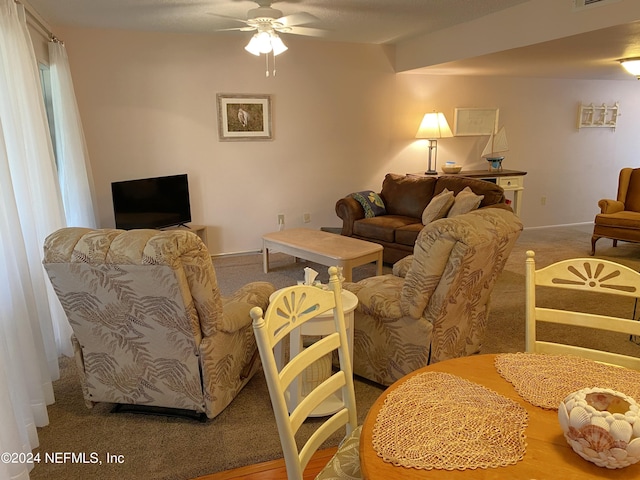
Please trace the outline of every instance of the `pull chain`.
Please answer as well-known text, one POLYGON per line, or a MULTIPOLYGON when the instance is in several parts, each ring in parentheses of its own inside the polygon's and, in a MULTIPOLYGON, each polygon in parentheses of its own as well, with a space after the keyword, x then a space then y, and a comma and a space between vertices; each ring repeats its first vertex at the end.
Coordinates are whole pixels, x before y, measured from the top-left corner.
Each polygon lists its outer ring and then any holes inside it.
MULTIPOLYGON (((268 53, 266 54, 265 55, 265 59, 266 65, 265 76, 268 77, 270 76, 269 65, 268 57, 268 53)), ((276 57, 274 53, 273 58, 273 75, 275 78, 276 74, 276 57)))

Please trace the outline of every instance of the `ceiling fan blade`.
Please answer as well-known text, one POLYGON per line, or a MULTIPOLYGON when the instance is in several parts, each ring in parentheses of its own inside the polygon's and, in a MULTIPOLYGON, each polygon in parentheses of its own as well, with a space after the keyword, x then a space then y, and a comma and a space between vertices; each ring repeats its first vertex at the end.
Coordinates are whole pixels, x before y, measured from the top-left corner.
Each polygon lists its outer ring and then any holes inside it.
POLYGON ((328 30, 319 29, 306 27, 299 27, 295 26, 293 27, 288 27, 282 31, 282 33, 300 35, 307 36, 320 37, 327 36, 328 30))
POLYGON ((245 27, 239 27, 233 28, 219 29, 215 30, 216 32, 233 31, 252 31, 257 29, 254 27, 247 26, 245 27))
POLYGON ((240 19, 238 18, 225 15, 218 14, 211 12, 206 12, 206 14, 214 16, 221 18, 223 18, 239 22, 247 24, 246 23, 248 22, 244 19, 240 19))
POLYGON ((278 22, 290 27, 310 23, 319 20, 318 18, 313 15, 309 13, 304 12, 300 12, 289 15, 284 16, 276 20, 278 22))

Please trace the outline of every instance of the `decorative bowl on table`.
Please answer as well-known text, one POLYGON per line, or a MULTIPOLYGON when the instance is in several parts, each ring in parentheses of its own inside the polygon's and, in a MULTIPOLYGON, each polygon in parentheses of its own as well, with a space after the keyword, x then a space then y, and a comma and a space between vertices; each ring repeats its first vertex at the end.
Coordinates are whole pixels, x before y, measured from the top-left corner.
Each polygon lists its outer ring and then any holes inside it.
POLYGON ((586 388, 569 394, 558 407, 558 419, 567 441, 576 453, 586 460, 610 469, 622 468, 640 461, 640 407, 634 399, 620 392, 604 388, 586 388))
POLYGON ((458 165, 456 164, 452 165, 448 164, 443 166, 442 167, 443 172, 447 174, 456 174, 460 172, 462 168, 462 165, 458 165))

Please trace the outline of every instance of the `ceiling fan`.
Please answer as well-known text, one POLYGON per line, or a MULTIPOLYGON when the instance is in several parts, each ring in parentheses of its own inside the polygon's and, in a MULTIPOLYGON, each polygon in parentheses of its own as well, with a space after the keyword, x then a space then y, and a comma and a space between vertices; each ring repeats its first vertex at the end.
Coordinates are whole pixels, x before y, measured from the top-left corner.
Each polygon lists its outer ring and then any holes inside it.
POLYGON ((256 31, 245 49, 254 55, 273 53, 274 57, 288 49, 278 34, 280 33, 295 34, 307 36, 321 36, 325 35, 325 30, 300 26, 319 20, 313 15, 306 12, 300 12, 285 16, 283 12, 271 6, 271 1, 265 0, 256 0, 258 7, 248 11, 247 19, 243 19, 212 13, 210 15, 228 19, 245 24, 245 26, 216 30, 220 31, 256 31))
POLYGON ((247 19, 243 19, 209 12, 209 14, 215 16, 232 20, 246 24, 246 26, 242 27, 222 29, 217 31, 250 31, 257 30, 258 32, 266 30, 271 30, 281 33, 287 33, 311 36, 324 36, 325 30, 299 26, 319 20, 312 14, 305 12, 300 12, 285 16, 282 11, 276 9, 271 6, 272 2, 269 0, 254 0, 258 7, 248 11, 247 15, 247 19))

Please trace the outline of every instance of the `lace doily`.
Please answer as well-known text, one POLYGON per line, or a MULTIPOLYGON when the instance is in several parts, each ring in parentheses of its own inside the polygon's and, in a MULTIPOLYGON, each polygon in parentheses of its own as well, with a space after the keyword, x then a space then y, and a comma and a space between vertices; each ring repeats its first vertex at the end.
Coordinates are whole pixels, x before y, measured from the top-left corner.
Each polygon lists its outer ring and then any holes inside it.
POLYGON ((640 402, 640 372, 629 369, 603 364, 576 356, 527 353, 510 353, 496 355, 495 365, 499 374, 513 385, 520 396, 528 402, 536 406, 548 409, 556 409, 568 394, 583 388, 594 387, 609 388, 626 394, 635 400, 640 402))
POLYGON ((410 378, 388 395, 377 417, 373 432, 373 446, 378 455, 386 462, 399 466, 430 470, 434 469, 457 470, 496 467, 514 464, 523 458, 526 447, 525 434, 528 418, 527 412, 521 405, 482 386, 450 374, 437 372, 426 372, 410 378))

